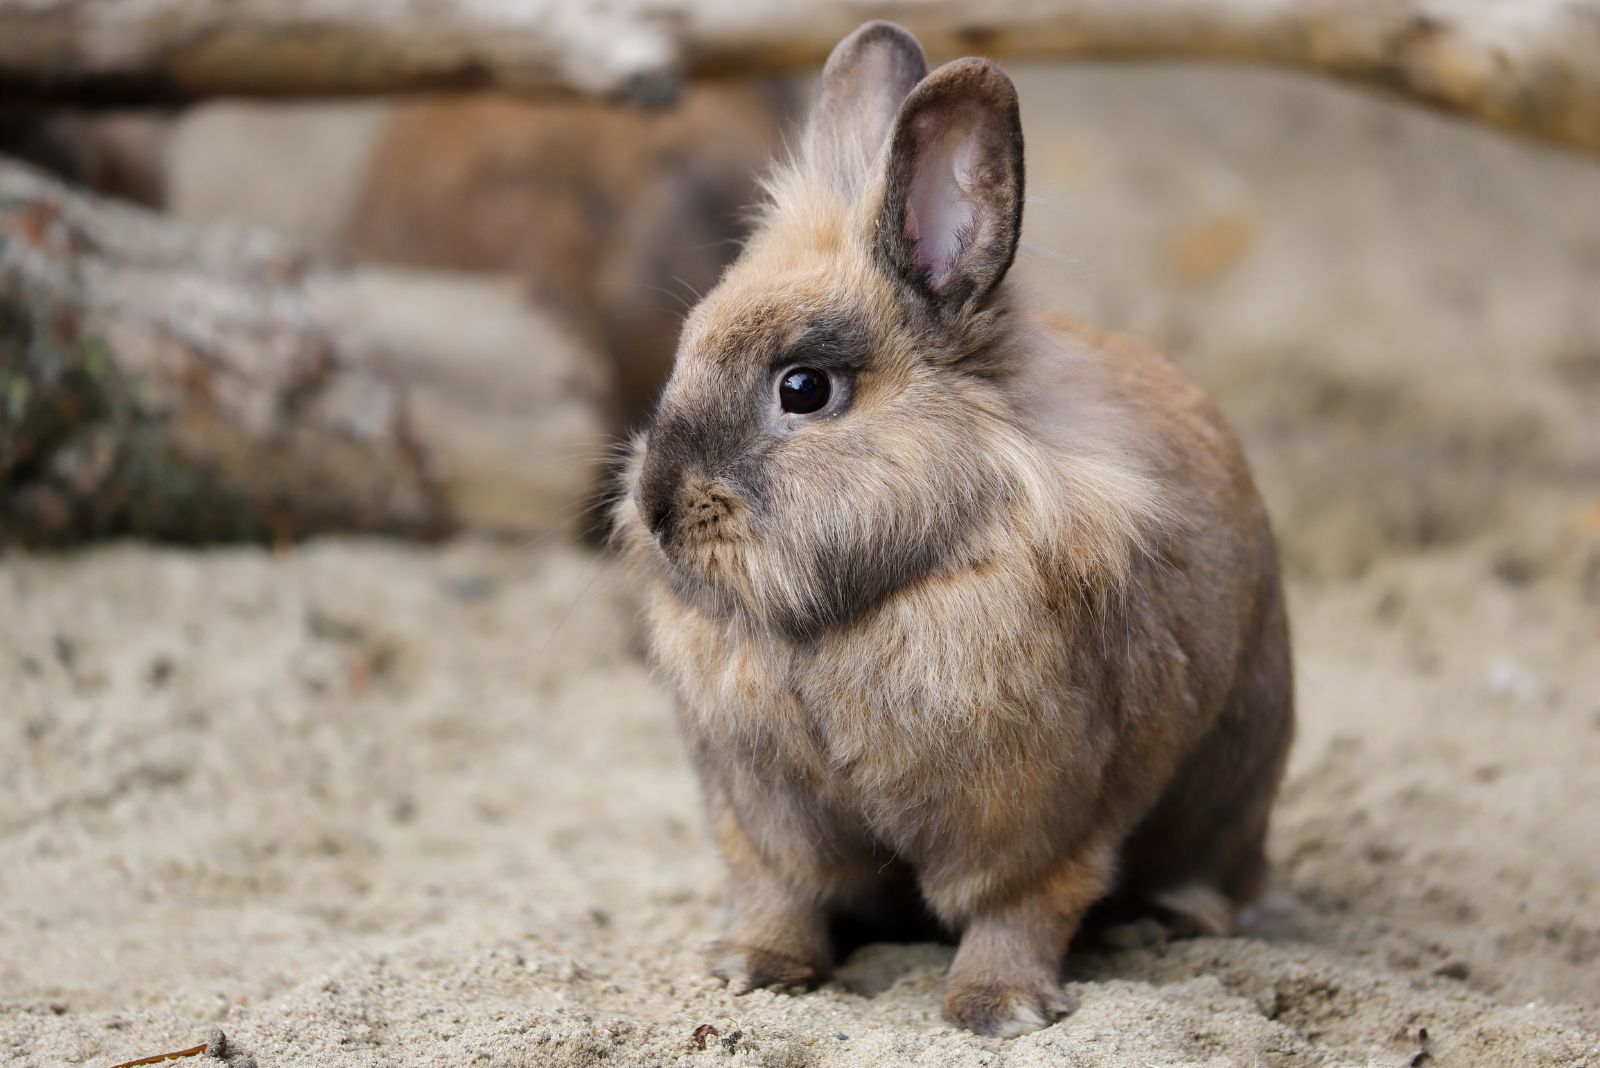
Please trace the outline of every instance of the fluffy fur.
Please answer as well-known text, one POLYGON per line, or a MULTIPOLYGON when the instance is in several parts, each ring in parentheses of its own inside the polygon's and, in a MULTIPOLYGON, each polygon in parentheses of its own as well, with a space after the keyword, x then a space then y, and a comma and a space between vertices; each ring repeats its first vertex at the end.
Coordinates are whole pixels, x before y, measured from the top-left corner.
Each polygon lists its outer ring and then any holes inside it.
POLYGON ((678 695, 682 726, 729 876, 730 917, 716 971, 743 986, 809 986, 830 970, 829 917, 917 907, 892 895, 904 883, 962 940, 947 983, 946 1014, 978 1032, 1008 1036, 1041 1026, 1071 1007, 1059 984, 1059 963, 1086 910, 1107 898, 1172 910, 1204 932, 1222 930, 1264 877, 1263 836, 1293 726, 1288 637, 1273 542, 1244 458, 1210 402, 1171 366, 1133 343, 1031 308, 1005 279, 1021 226, 1022 146, 1014 89, 997 66, 965 59, 927 75, 917 43, 899 28, 875 22, 841 43, 824 76, 823 99, 801 157, 771 182, 769 207, 743 255, 690 317, 652 428, 636 442, 616 516, 619 540, 648 588, 653 649, 678 695), (795 417, 778 406, 777 380, 794 365, 827 371, 835 396, 820 413, 795 417))

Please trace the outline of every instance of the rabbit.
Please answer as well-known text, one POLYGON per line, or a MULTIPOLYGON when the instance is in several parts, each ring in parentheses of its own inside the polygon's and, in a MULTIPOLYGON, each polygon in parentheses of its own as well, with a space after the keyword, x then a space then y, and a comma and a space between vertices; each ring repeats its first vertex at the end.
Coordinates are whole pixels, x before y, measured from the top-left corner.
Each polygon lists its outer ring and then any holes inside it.
POLYGON ((745 249, 690 317, 652 423, 632 440, 613 516, 623 559, 639 577, 654 656, 675 692, 681 727, 728 876, 728 920, 712 970, 738 988, 810 988, 831 972, 830 919, 898 907, 891 888, 905 881, 959 942, 945 983, 944 1014, 956 1024, 991 1037, 1034 1031, 1075 1007, 1060 978, 1068 945, 1090 907, 1121 901, 1220 934, 1264 883, 1264 835, 1293 730, 1289 634, 1273 538, 1241 449, 1208 399, 1170 364, 1134 343, 1036 308, 1007 276, 1018 244, 1025 185, 1017 91, 998 65, 970 57, 928 71, 917 40, 893 23, 871 22, 840 42, 827 63, 798 153, 772 177, 768 205, 745 249))

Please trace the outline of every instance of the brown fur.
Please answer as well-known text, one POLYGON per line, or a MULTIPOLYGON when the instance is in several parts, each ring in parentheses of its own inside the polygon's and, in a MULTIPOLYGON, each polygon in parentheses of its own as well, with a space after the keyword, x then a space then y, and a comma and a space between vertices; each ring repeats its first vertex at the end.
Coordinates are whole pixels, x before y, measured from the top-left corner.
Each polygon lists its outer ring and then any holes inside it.
MULTIPOLYGON (((620 542, 648 584, 654 651, 679 696, 680 718, 730 876, 731 915, 716 970, 740 985, 809 985, 829 971, 828 917, 881 902, 892 869, 909 868, 931 912, 962 936, 945 995, 950 1018, 985 1034, 1020 1034, 1069 1009, 1058 965, 1086 909, 1110 896, 1180 912, 1202 930, 1218 930, 1261 884, 1266 820, 1293 727, 1288 637, 1272 537, 1241 451, 1210 402, 1168 363, 1132 342, 1030 308, 1003 275, 1015 250, 1023 181, 1015 93, 998 67, 969 59, 934 71, 908 92, 896 77, 878 85, 902 104, 859 108, 860 116, 888 115, 874 162, 841 188, 837 162, 804 157, 773 181, 771 206, 744 254, 689 319, 656 422, 637 442, 616 516, 620 542), (786 414, 777 404, 776 380, 795 364, 827 369, 838 393, 815 415, 786 414)), ((842 44, 829 71, 858 87, 862 69, 903 71, 921 61, 910 36, 875 23, 842 44)), ((808 146, 840 143, 835 131, 812 132, 808 146)), ((852 121, 837 107, 816 121, 852 121)))
POLYGON ((781 87, 764 83, 695 86, 673 110, 659 113, 589 101, 535 102, 481 95, 397 105, 370 160, 346 235, 347 246, 360 258, 403 265, 516 274, 535 301, 613 362, 618 429, 638 426, 648 414, 671 367, 684 307, 711 285, 737 253, 760 177, 778 146, 788 105, 781 87))

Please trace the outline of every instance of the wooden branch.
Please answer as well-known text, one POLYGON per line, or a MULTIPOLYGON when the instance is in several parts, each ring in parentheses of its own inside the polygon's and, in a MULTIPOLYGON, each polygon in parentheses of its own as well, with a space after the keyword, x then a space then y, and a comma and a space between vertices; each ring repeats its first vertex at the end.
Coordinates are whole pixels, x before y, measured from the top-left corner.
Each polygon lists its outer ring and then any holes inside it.
POLYGON ((976 52, 1015 57, 1207 58, 1265 62, 1314 70, 1370 84, 1444 109, 1580 149, 1600 152, 1600 0, 1001 0, 979 5, 936 0, 619 0, 600 6, 560 0, 442 0, 401 6, 378 0, 0 0, 0 96, 22 94, 79 99, 186 98, 220 94, 319 95, 494 86, 524 93, 574 92, 623 96, 654 103, 671 99, 682 76, 756 72, 819 63, 838 39, 867 17, 891 17, 913 29, 936 58, 976 52))
POLYGON ((0 543, 47 544, 115 532, 184 540, 294 537, 332 529, 437 536, 461 527, 521 531, 549 528, 572 518, 594 486, 594 457, 603 443, 600 365, 534 315, 513 285, 426 275, 349 269, 315 260, 265 233, 184 227, 143 211, 79 194, 29 168, 0 159, 0 543))

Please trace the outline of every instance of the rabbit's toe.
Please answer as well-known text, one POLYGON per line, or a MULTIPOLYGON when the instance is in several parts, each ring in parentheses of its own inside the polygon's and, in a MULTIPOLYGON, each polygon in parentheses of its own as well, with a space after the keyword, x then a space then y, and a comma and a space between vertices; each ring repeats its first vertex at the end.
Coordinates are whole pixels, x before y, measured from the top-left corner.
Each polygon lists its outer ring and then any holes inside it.
POLYGON ((1056 981, 1031 985, 1024 983, 955 983, 946 992, 945 1013, 951 1021, 976 1033, 992 1037, 1010 1038, 1049 1026, 1055 1019, 1076 1009, 1076 999, 1056 981))
POLYGON ((714 953, 713 975, 726 981, 733 992, 741 994, 761 987, 793 992, 811 989, 826 977, 826 968, 821 962, 767 948, 719 943, 714 953))

